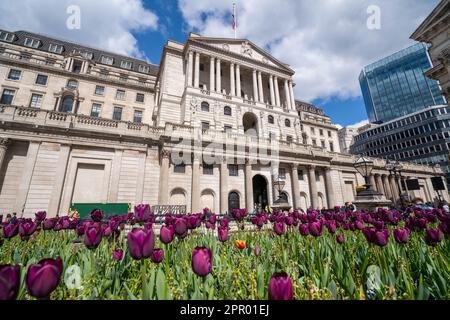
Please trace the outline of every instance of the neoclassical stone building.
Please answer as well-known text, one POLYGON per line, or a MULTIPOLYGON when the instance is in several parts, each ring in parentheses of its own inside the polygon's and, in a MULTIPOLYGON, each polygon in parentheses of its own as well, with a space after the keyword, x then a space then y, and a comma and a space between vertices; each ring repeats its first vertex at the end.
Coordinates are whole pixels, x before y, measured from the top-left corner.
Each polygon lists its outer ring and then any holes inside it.
MULTIPOLYGON (((13 211, 30 215, 39 210, 47 210, 50 215, 65 214, 73 203, 149 203, 153 205, 185 205, 188 212, 208 207, 217 212, 227 212, 232 208, 271 204, 279 197, 272 184, 279 179, 285 182, 282 194, 293 208, 330 207, 355 199, 355 186, 363 185, 363 179, 352 166, 358 157, 339 153, 337 129, 319 109, 296 100, 294 96, 293 70, 248 40, 208 38, 192 33, 184 44, 169 40, 164 48, 161 63, 157 66, 135 59, 24 31, 13 32, 0 30, 0 214, 13 211)), ((436 197, 429 177, 443 174, 439 169, 405 163, 405 176, 419 178, 422 189, 410 195, 428 201, 436 197)), ((393 199, 398 197, 395 181, 384 168, 385 160, 375 159, 372 181, 376 189, 393 199)))

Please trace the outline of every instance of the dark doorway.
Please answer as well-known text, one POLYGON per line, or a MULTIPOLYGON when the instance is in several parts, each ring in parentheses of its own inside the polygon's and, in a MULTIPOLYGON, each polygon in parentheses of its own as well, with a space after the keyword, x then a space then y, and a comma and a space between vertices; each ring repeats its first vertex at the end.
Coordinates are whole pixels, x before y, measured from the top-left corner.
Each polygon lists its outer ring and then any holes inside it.
POLYGON ((248 112, 244 114, 243 119, 244 132, 249 135, 256 136, 258 135, 258 120, 255 114, 248 112))
POLYGON ((239 209, 240 207, 240 198, 238 193, 236 192, 230 192, 228 198, 228 213, 232 213, 230 212, 234 209, 239 209))
MULTIPOLYGON (((267 180, 261 175, 257 175, 253 177, 253 199, 257 206, 262 208, 264 209, 268 204, 268 203, 267 180)), ((254 208, 248 208, 250 210, 254 208)))

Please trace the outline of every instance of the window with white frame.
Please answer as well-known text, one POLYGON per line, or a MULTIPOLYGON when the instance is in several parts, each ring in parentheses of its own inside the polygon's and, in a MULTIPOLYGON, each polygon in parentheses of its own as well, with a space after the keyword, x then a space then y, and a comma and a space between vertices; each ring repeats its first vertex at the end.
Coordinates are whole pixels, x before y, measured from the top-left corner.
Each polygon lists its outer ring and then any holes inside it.
POLYGON ((21 70, 14 69, 10 69, 9 73, 8 74, 8 80, 20 80, 21 74, 21 70))
POLYGON ((134 113, 133 122, 136 123, 142 123, 142 117, 143 113, 142 110, 135 110, 134 113))
POLYGON ((123 90, 118 89, 116 92, 116 99, 119 100, 124 100, 125 98, 125 91, 123 90))
POLYGON ((47 85, 48 80, 48 76, 46 75, 38 74, 36 78, 36 79, 35 83, 39 85, 43 85, 43 86, 47 85))
POLYGON ((15 94, 15 90, 9 89, 4 89, 2 95, 0 99, 0 104, 2 104, 11 105, 15 94))
POLYGON ((101 62, 102 64, 111 65, 113 64, 114 60, 112 57, 106 56, 103 55, 101 58, 101 62))
POLYGON ((140 102, 143 103, 145 98, 145 95, 141 93, 137 93, 136 98, 136 102, 140 102))
POLYGON ((139 69, 138 67, 139 72, 144 73, 149 73, 149 66, 141 65, 139 65, 139 69))
POLYGON ((69 80, 68 80, 67 84, 67 88, 74 90, 78 88, 78 82, 75 80, 71 80, 73 79, 69 80))
POLYGON ((8 42, 12 42, 13 41, 15 36, 13 36, 15 35, 7 32, 1 31, 0 32, 0 40, 8 42))
POLYGON ((234 164, 229 164, 228 167, 229 172, 229 176, 233 176, 237 177, 239 174, 239 170, 238 165, 234 164))
POLYGON ((91 112, 91 117, 99 117, 101 112, 101 104, 97 103, 93 103, 92 105, 91 112))
POLYGON ((132 62, 123 60, 121 62, 121 68, 130 69, 132 68, 132 62))
POLYGON ((33 93, 31 97, 30 103, 30 107, 36 108, 40 108, 42 103, 43 97, 43 95, 41 94, 33 93))
POLYGON ((120 121, 121 121, 122 117, 122 107, 114 107, 113 114, 113 120, 120 121))
POLYGON ((63 52, 64 48, 62 45, 54 44, 51 43, 49 46, 49 52, 58 53, 56 54, 61 54, 63 52))
POLYGON ((99 95, 103 96, 104 95, 105 87, 100 85, 96 85, 95 91, 95 95, 99 95))
POLYGON ((37 48, 39 47, 41 42, 39 40, 31 38, 25 38, 25 43, 24 41, 25 46, 31 47, 33 48, 37 48))

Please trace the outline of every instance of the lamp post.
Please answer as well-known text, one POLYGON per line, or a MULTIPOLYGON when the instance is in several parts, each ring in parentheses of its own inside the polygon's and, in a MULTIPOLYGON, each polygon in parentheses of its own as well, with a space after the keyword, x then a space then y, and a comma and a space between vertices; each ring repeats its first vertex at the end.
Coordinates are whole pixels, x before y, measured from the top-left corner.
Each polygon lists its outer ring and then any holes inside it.
POLYGON ((354 167, 357 171, 359 173, 364 177, 365 181, 365 190, 363 191, 364 195, 368 195, 373 193, 374 191, 372 190, 369 178, 372 171, 374 167, 374 162, 371 160, 363 156, 362 156, 354 163, 354 167))
POLYGON ((278 191, 278 200, 276 201, 281 201, 281 193, 283 190, 285 185, 285 181, 280 179, 280 178, 278 175, 276 182, 275 180, 273 184, 274 188, 278 191))
POLYGON ((397 175, 398 175, 400 182, 402 178, 401 173, 401 172, 403 168, 402 164, 395 160, 392 160, 388 159, 386 165, 386 169, 391 173, 389 174, 394 175, 394 176, 398 190, 401 203, 402 206, 404 206, 404 200, 402 196, 402 191, 400 185, 400 184, 397 180, 397 175))

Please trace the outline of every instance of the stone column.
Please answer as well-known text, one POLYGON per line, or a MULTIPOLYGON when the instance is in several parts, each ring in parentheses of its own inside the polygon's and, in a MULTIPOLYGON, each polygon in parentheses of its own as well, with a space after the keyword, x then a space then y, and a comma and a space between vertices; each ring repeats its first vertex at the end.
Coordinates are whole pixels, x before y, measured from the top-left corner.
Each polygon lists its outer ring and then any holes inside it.
POLYGON ((11 142, 8 138, 0 138, 0 169, 2 168, 3 162, 5 158, 7 150, 8 147, 11 142))
POLYGON ((235 96, 236 95, 235 84, 235 78, 234 67, 234 63, 230 63, 230 90, 231 90, 230 94, 231 96, 235 96))
POLYGON ((260 71, 258 71, 258 81, 259 97, 259 101, 262 103, 264 103, 264 98, 262 82, 262 75, 260 71))
POLYGON ((194 154, 192 168, 192 175, 191 196, 191 211, 192 213, 196 213, 200 212, 202 208, 200 208, 200 182, 199 184, 200 178, 200 162, 199 155, 194 154))
POLYGON ((251 164, 250 159, 246 159, 245 168, 245 189, 246 195, 245 193, 246 202, 246 206, 249 212, 252 212, 253 210, 254 205, 253 194, 252 165, 251 164))
POLYGON ((257 78, 257 73, 255 69, 253 71, 253 93, 254 101, 257 102, 259 101, 258 93, 257 78))
POLYGON ((189 51, 188 59, 187 72, 187 86, 192 87, 193 85, 193 52, 191 51, 189 51))
POLYGON ((327 167, 325 169, 325 181, 327 197, 328 207, 329 209, 334 208, 337 204, 335 198, 335 193, 333 185, 333 183, 331 175, 331 168, 327 167))
POLYGON ((291 164, 291 177, 292 185, 293 199, 294 209, 297 209, 301 207, 300 198, 300 189, 298 175, 298 168, 297 164, 291 164))
POLYGON ((224 157, 220 165, 220 213, 223 214, 228 211, 228 170, 227 166, 226 157, 224 157))
POLYGON ((236 64, 236 96, 241 97, 241 88, 240 71, 240 65, 236 64))
POLYGON ((221 93, 221 61, 222 60, 218 59, 216 61, 216 91, 220 93, 221 93))
POLYGON ((308 172, 309 174, 309 179, 310 193, 311 203, 314 210, 318 208, 318 193, 317 188, 315 171, 316 167, 313 165, 312 164, 309 168, 308 172))
POLYGON ((55 173, 55 179, 54 183, 51 197, 49 202, 48 211, 49 215, 54 216, 60 214, 59 210, 65 178, 71 147, 70 145, 65 145, 60 145, 60 150, 59 157, 55 173))
POLYGON ((270 94, 270 102, 273 107, 276 103, 275 98, 274 86, 274 82, 273 75, 270 75, 269 78, 270 94))
POLYGON ((295 99, 293 88, 292 80, 290 81, 289 82, 289 89, 291 101, 291 107, 294 111, 296 110, 295 99))
POLYGON ((122 160, 123 150, 119 149, 115 149, 115 154, 113 160, 112 166, 111 183, 109 197, 109 202, 113 203, 118 202, 118 193, 120 177, 121 166, 122 160))
POLYGON ((385 193, 382 180, 381 177, 382 176, 378 174, 374 176, 376 177, 375 178, 377 186, 377 191, 382 194, 386 194, 385 193))
POLYGON ((145 153, 138 153, 139 159, 138 167, 140 173, 137 178, 137 184, 136 193, 135 204, 139 204, 143 203, 144 187, 145 177, 145 170, 146 164, 147 152, 143 152, 145 153))
POLYGON ((288 110, 291 109, 291 102, 289 90, 288 84, 288 80, 286 78, 284 81, 285 97, 286 103, 286 107, 288 110))
POLYGON ((274 77, 274 81, 275 93, 276 106, 281 106, 280 102, 280 98, 278 82, 278 78, 276 77, 274 77))
POLYGON ((386 198, 390 199, 392 198, 392 194, 390 188, 388 177, 387 175, 382 175, 382 178, 384 190, 386 198))
POLYGON ((396 180, 393 175, 390 175, 389 178, 390 185, 391 187, 392 197, 394 202, 396 202, 399 198, 398 189, 397 185, 396 180))
POLYGON ((21 178, 19 186, 16 195, 16 199, 15 212, 20 216, 23 211, 25 207, 26 202, 31 181, 33 174, 40 145, 40 142, 34 141, 30 141, 27 153, 27 157, 25 161, 23 169, 21 173, 21 178))
POLYGON ((372 190, 378 191, 374 176, 373 174, 370 174, 369 180, 371 185, 372 190))
POLYGON ((195 88, 199 88, 199 82, 200 64, 200 54, 201 53, 197 52, 195 54, 195 73, 194 86, 195 88))
POLYGON ((159 205, 168 205, 169 195, 168 185, 169 175, 170 155, 170 151, 165 149, 164 148, 161 152, 161 156, 160 179, 160 184, 158 202, 159 205))
POLYGON ((215 58, 211 56, 210 59, 210 91, 213 92, 215 91, 215 82, 214 84, 215 78, 215 58))

